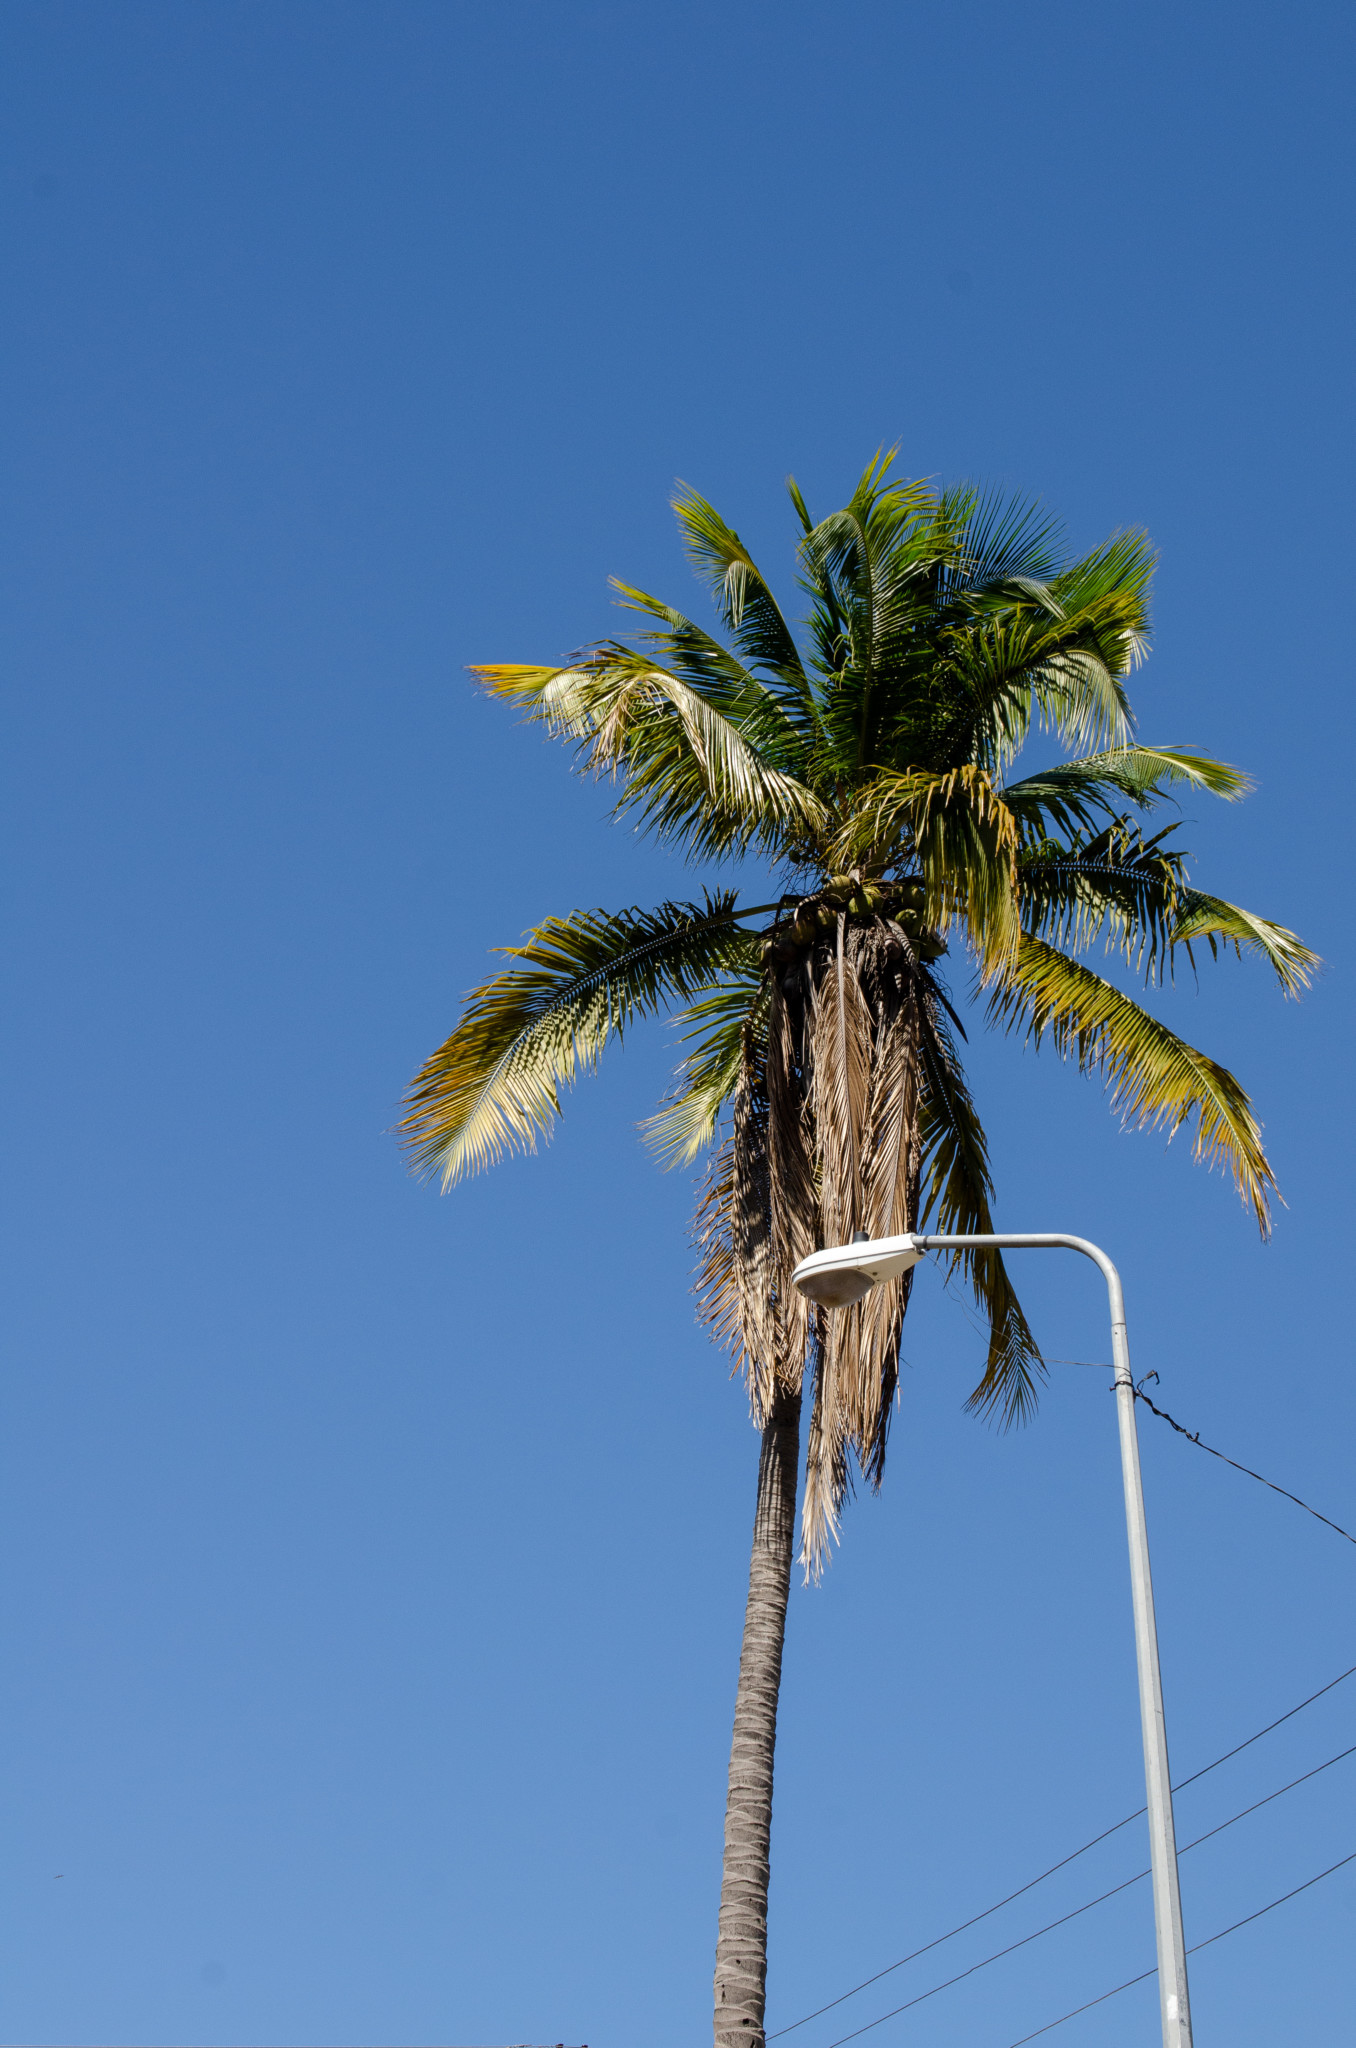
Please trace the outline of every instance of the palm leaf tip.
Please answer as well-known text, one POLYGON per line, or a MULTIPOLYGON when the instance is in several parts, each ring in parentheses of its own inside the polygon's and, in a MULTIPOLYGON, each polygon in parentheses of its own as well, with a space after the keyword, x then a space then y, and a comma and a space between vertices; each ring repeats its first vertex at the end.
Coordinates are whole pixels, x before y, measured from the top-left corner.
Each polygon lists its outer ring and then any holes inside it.
POLYGON ((1002 1283, 990 1293, 1009 1297, 1000 1301, 992 1324, 989 1351, 984 1375, 965 1403, 966 1410, 998 1424, 1002 1430, 1023 1426, 1034 1418, 1047 1370, 1035 1340, 1004 1273, 1002 1283))
POLYGON ((698 903, 665 903, 656 910, 584 911, 546 921, 519 947, 505 949, 516 966, 471 994, 459 1026, 423 1066, 412 1085, 399 1129, 415 1172, 440 1177, 445 1188, 512 1151, 533 1151, 555 1126, 562 1089, 595 1066, 608 1041, 622 1037, 632 1020, 696 998, 711 979, 744 964, 751 941, 738 925, 736 898, 722 891, 698 903))
POLYGON ((1182 946, 1191 958, 1192 943, 1204 940, 1214 956, 1222 948, 1231 948, 1240 956, 1245 949, 1261 958, 1270 965, 1287 997, 1296 998, 1309 986, 1322 965, 1321 958, 1292 931, 1243 908, 1196 890, 1187 890, 1181 898, 1169 937, 1171 947, 1182 946))
POLYGON ((1038 1048, 1047 1033, 1060 1057, 1073 1058, 1082 1073, 1099 1076, 1110 1089, 1111 1105, 1132 1128, 1165 1128, 1170 1139, 1183 1124, 1195 1120, 1193 1159, 1228 1172, 1265 1237, 1270 1230, 1270 1198, 1276 1186, 1247 1093, 1229 1071, 1200 1053, 1109 982, 1039 939, 1024 935, 1014 967, 989 997, 989 1019, 1009 1031, 1018 1029, 1038 1048))

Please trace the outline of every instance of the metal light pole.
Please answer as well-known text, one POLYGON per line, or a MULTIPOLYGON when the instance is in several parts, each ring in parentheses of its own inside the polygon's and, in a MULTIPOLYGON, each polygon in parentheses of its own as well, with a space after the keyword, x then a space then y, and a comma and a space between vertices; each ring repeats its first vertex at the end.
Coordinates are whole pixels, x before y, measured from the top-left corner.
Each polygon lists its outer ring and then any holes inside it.
POLYGON ((825 1306, 840 1306, 863 1297, 872 1286, 908 1270, 925 1251, 1012 1248, 1064 1248, 1079 1252, 1096 1262, 1107 1283, 1131 1578, 1147 1797, 1163 2048, 1191 2048, 1192 2034, 1171 1790, 1155 1616, 1138 1445, 1134 1395, 1120 1277, 1110 1258, 1092 1242, 1068 1234, 1006 1234, 982 1235, 911 1234, 829 1248, 803 1261, 792 1277, 801 1291, 825 1306))

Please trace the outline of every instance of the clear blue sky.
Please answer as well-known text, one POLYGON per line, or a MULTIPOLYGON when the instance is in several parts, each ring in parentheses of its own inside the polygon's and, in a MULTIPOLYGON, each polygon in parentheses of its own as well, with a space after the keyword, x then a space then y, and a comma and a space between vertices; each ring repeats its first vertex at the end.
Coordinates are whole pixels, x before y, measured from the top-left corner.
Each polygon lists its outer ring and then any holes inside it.
MULTIPOLYGON (((692 877, 606 820, 606 799, 466 682, 469 660, 548 659, 614 628, 608 573, 699 603, 666 504, 677 476, 713 497, 790 591, 789 471, 827 509, 884 441, 912 473, 976 477, 1042 496, 1081 545, 1142 525, 1161 549, 1155 654, 1135 686, 1145 737, 1209 747, 1259 777, 1248 805, 1192 812, 1201 879, 1301 931, 1331 964, 1300 1007, 1232 961, 1164 999, 1175 1021, 1252 1086, 1288 1205, 1264 1249, 1230 1191, 1160 1139, 1121 1135, 1095 1087, 1004 1042, 975 1043, 971 1068, 993 1136, 1004 1224, 1085 1231, 1123 1264, 1135 1361, 1189 1426, 1356 1527, 1351 1360, 1351 14, 1334 5, 659 4, 10 4, 1 23, 7 304, 7 1364, 0 1438, 0 2039, 34 2043, 688 2043, 706 2038, 727 1750, 757 1449, 740 1393, 692 1321, 687 1183, 658 1173, 634 1134, 673 1065, 672 1037, 652 1029, 573 1098, 556 1144, 444 1199, 408 1179, 389 1133, 404 1085, 500 944, 548 912, 687 893, 692 877)), ((1138 1803, 1142 1785, 1113 1415, 1102 1374, 1057 1366, 1038 1423, 1003 1439, 960 1414, 982 1350, 971 1319, 929 1276, 916 1289, 884 1497, 858 1499, 823 1587, 792 1593, 778 1773, 770 2022, 780 2026, 982 1906, 1138 1803)), ((1146 1419, 1142 1428, 1175 1768, 1191 1771, 1353 1662, 1354 1555, 1334 1535, 1146 1419)), ((1349 2043, 1356 1879, 1350 1870, 1198 1959, 1201 2048, 1349 2043)), ((996 2048, 1152 1962, 1144 1885, 868 2038, 880 2048, 996 2048)), ((1352 1760, 1183 1861, 1188 1939, 1201 1939, 1356 1848, 1352 1760)), ((818 2047, 1141 1866, 1138 1826, 1008 1913, 792 2038, 818 2047)), ((1356 1739, 1356 1681, 1182 1798, 1186 1839, 1356 1739)), ((1021 1267, 1029 1310, 1052 1357, 1107 1355, 1097 1275, 1069 1260, 1021 1267)), ((1152 1983, 1052 2035, 1069 2048, 1128 2048, 1156 2037, 1152 1983)))

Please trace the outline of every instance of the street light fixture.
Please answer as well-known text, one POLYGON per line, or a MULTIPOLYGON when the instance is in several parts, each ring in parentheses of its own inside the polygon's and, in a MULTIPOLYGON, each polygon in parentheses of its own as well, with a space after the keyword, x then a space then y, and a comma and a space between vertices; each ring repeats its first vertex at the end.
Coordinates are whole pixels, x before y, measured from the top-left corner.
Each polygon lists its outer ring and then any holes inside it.
POLYGON ((930 1250, 1072 1249, 1094 1260, 1107 1282, 1130 1565, 1147 1795, 1163 2048, 1192 2048, 1186 1961, 1158 1647, 1137 1436, 1134 1383, 1131 1376, 1121 1283, 1116 1267, 1105 1253, 1086 1239, 1064 1234, 1005 1234, 959 1235, 911 1233, 877 1240, 865 1239, 817 1252, 798 1265, 791 1278, 801 1292, 820 1305, 834 1309, 861 1300, 875 1284, 901 1275, 930 1250))

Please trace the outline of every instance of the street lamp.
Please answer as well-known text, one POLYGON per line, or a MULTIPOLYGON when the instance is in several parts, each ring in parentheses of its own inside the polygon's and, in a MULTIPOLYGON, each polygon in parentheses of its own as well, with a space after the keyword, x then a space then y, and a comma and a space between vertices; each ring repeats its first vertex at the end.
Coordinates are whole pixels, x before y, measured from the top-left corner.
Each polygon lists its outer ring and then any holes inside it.
POLYGON ((1160 1669, 1136 1425, 1134 1384, 1131 1376, 1121 1283, 1116 1267, 1102 1250, 1087 1240, 1066 1234, 1008 1234, 956 1235, 910 1234, 831 1247, 807 1257, 793 1272, 794 1285, 813 1302, 834 1309, 862 1299, 874 1285, 901 1275, 930 1250, 979 1250, 995 1248, 1072 1249, 1094 1260, 1107 1282, 1130 1565, 1147 1795, 1163 2048, 1192 2048, 1190 2009, 1160 1669))

